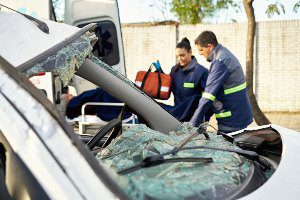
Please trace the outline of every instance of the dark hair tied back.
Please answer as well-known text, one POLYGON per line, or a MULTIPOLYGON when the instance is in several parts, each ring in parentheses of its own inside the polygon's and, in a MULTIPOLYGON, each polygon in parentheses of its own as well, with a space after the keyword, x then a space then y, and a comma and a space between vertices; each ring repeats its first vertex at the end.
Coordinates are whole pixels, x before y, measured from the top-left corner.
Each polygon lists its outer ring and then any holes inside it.
POLYGON ((186 43, 190 44, 190 41, 185 37, 180 41, 183 42, 188 42, 186 43))
POLYGON ((191 50, 191 48, 190 41, 185 37, 180 41, 182 42, 179 42, 176 46, 176 48, 184 48, 189 51, 191 50))

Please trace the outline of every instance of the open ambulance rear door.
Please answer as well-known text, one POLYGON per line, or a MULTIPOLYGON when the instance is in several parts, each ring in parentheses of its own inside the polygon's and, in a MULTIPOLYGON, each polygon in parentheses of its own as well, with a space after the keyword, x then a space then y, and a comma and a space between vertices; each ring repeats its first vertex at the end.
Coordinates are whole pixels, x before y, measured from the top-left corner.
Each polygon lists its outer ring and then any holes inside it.
MULTIPOLYGON (((95 32, 98 40, 93 49, 93 54, 106 63, 115 69, 122 74, 126 75, 124 55, 122 36, 119 15, 118 5, 116 0, 65 0, 65 23, 76 26, 82 27, 90 23, 97 23, 97 27, 95 32)), ((91 83, 87 83, 84 79, 77 77, 75 79, 75 85, 78 95, 82 92, 90 89, 94 89, 96 86, 91 83)))

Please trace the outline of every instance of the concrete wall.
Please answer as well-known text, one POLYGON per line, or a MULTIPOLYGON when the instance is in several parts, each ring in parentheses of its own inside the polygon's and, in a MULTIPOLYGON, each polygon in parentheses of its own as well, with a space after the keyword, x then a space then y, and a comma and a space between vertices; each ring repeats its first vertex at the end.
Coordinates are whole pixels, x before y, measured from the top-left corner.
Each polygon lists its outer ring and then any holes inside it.
POLYGON ((256 58, 255 62, 256 66, 256 90, 258 101, 261 106, 264 110, 287 111, 300 111, 300 20, 295 21, 290 21, 268 22, 259 23, 257 28, 258 32, 258 36, 256 39, 256 58))
POLYGON ((176 61, 175 55, 176 39, 176 27, 168 25, 164 26, 162 25, 160 26, 133 27, 127 28, 122 28, 125 56, 127 75, 130 80, 134 80, 136 75, 138 71, 143 70, 148 70, 148 69, 152 62, 159 60, 163 67, 165 73, 169 73, 171 67, 176 61))
MULTIPOLYGON (((283 112, 300 112, 300 20, 293 20, 291 21, 284 21, 262 22, 257 23, 254 58, 255 70, 255 92, 261 109, 266 112, 278 111, 283 112)), ((247 23, 235 23, 231 24, 218 24, 208 25, 204 24, 192 25, 186 25, 134 26, 122 26, 125 54, 125 58, 127 70, 127 75, 133 81, 138 70, 146 70, 153 61, 160 60, 165 72, 169 73, 172 66, 176 63, 175 52, 175 46, 183 37, 187 37, 190 41, 193 44, 196 37, 204 30, 212 30, 217 35, 219 43, 225 46, 233 52, 240 61, 245 71, 245 63, 247 23)), ((193 45, 193 52, 200 64, 209 67, 209 63, 199 56, 193 45)))

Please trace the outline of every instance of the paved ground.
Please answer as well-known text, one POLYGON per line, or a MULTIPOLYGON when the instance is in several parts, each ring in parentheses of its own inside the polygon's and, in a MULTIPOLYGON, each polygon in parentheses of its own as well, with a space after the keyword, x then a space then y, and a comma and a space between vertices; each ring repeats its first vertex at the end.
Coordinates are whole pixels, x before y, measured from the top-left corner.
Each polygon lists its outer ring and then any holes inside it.
MULTIPOLYGON (((273 112, 271 113, 265 113, 267 117, 271 122, 273 124, 279 125, 284 127, 287 128, 298 131, 300 132, 300 112, 298 113, 277 112, 273 112)), ((212 125, 216 128, 217 128, 217 125, 215 117, 211 118, 210 123, 212 125)), ((256 126, 258 125, 254 122, 249 126, 256 126)), ((210 129, 209 129, 209 130, 213 131, 210 129)))
POLYGON ((268 118, 271 122, 272 124, 276 124, 290 129, 295 130, 300 132, 300 112, 298 113, 279 113, 273 112, 275 113, 266 113, 266 114, 268 118))

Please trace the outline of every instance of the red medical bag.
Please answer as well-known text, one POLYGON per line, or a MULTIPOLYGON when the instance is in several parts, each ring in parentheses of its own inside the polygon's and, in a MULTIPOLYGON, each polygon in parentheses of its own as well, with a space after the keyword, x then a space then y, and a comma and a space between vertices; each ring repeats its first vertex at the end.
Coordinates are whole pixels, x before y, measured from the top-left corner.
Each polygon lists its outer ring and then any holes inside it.
POLYGON ((142 89, 152 97, 156 99, 160 99, 164 100, 169 99, 171 91, 171 76, 166 74, 161 70, 159 71, 151 72, 152 66, 152 64, 147 71, 139 71, 136 76, 135 83, 138 86, 142 89))

